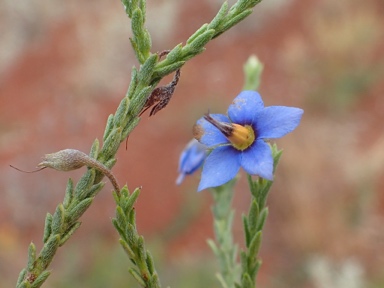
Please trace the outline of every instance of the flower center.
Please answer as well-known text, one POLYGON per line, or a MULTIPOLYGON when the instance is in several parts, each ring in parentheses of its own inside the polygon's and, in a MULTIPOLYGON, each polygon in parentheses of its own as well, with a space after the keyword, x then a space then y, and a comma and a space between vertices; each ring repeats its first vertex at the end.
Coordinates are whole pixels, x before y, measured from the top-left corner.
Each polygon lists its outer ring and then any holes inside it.
POLYGON ((249 125, 241 126, 243 125, 236 124, 232 124, 233 128, 233 130, 232 135, 228 136, 226 136, 227 138, 237 150, 241 150, 242 151, 248 148, 255 140, 255 134, 253 128, 249 125))
POLYGON ((216 127, 231 143, 233 147, 237 149, 242 151, 246 149, 254 143, 256 136, 252 126, 248 125, 243 126, 238 124, 220 122, 211 117, 208 113, 204 118, 206 120, 216 127))

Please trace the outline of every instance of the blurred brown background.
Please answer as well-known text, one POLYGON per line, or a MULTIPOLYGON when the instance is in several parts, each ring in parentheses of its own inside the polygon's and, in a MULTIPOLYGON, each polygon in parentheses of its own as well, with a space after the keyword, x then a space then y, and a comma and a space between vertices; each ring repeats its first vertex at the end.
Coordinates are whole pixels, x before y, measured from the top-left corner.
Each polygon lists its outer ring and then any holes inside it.
MULTIPOLYGON (((127 152, 122 145, 118 155, 118 162, 113 170, 121 184, 128 183, 130 189, 144 186, 137 205, 138 229, 155 255, 163 285, 175 287, 220 287, 213 274, 218 268, 204 239, 213 236, 209 192, 195 193, 199 175, 188 177, 180 188, 175 185, 179 153, 190 139, 192 125, 204 112, 224 113, 243 85, 242 65, 251 54, 256 54, 265 66, 260 90, 266 105, 285 105, 305 108, 304 116, 298 130, 276 142, 284 151, 269 202, 270 213, 264 234, 261 256, 263 263, 258 280, 260 287, 384 287, 384 125, 384 2, 380 0, 308 0, 265 0, 256 7, 254 14, 233 29, 208 44, 206 52, 190 61, 183 67, 181 80, 168 107, 153 117, 143 116, 141 122, 129 139, 127 152)), ((53 213, 57 204, 62 201, 68 176, 77 180, 84 170, 67 173, 46 170, 36 174, 22 174, 10 168, 9 164, 28 170, 33 169, 43 154, 73 147, 88 153, 94 138, 102 139, 106 118, 114 111, 128 87, 132 65, 138 66, 129 43, 130 23, 119 1, 18 1, 0 1, 0 271, 1 287, 14 287, 19 271, 26 265, 28 244, 33 241, 40 250, 45 214, 53 213)), ((52 264, 53 273, 44 287, 128 287, 139 287, 127 273, 128 261, 117 243, 118 236, 110 223, 115 211, 109 182, 84 216, 82 227, 58 253, 52 264)), ((147 26, 153 36, 153 52, 169 49, 181 42, 214 16, 222 1, 206 0, 186 1, 148 1, 147 26)), ((242 174, 235 196, 236 217, 234 228, 237 240, 242 243, 240 214, 247 210, 249 199, 245 178, 242 174)))

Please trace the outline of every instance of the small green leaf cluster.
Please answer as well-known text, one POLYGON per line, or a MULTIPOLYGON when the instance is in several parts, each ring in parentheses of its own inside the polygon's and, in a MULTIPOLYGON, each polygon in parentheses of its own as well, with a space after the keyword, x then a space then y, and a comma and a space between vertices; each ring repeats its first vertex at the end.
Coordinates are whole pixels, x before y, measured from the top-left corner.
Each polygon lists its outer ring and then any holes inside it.
POLYGON ((234 214, 234 210, 231 209, 231 205, 233 197, 233 188, 236 182, 236 178, 221 186, 211 189, 214 200, 214 204, 212 208, 214 219, 214 227, 216 242, 210 239, 209 238, 208 243, 218 260, 220 267, 220 272, 216 275, 223 288, 230 288, 234 286, 240 275, 240 267, 237 262, 238 250, 238 245, 234 244, 232 232, 232 227, 234 214))
POLYGON ((44 227, 43 246, 38 256, 36 256, 36 247, 32 242, 29 247, 27 267, 21 271, 17 283, 17 288, 26 287, 36 288, 41 286, 51 273, 47 269, 53 258, 58 248, 65 244, 72 234, 79 228, 81 224, 78 220, 91 204, 95 196, 103 187, 105 183, 100 183, 94 184, 96 173, 94 169, 89 169, 85 175, 80 180, 75 187, 73 181, 69 179, 67 185, 64 201, 58 205, 54 214, 47 213, 44 227))
MULTIPOLYGON (((245 236, 245 242, 246 250, 240 252, 241 266, 241 276, 240 283, 235 284, 235 288, 254 288, 256 284, 255 282, 258 271, 261 265, 261 261, 257 257, 261 244, 262 232, 268 213, 268 209, 266 206, 267 197, 273 182, 259 177, 255 182, 249 174, 248 176, 248 181, 252 196, 251 204, 247 215, 243 215, 243 224, 245 236)), ((271 147, 274 161, 274 168, 276 167, 282 154, 282 150, 278 150, 276 145, 274 143, 271 147)))
POLYGON ((136 228, 136 223, 134 205, 140 193, 140 188, 135 189, 131 195, 126 185, 121 191, 121 195, 114 194, 115 200, 117 205, 116 210, 116 218, 112 219, 113 224, 120 236, 119 242, 131 261, 135 268, 130 268, 129 271, 132 276, 136 279, 141 286, 149 288, 156 288, 161 287, 156 270, 155 271, 154 262, 151 254, 145 247, 143 236, 139 235, 136 228))

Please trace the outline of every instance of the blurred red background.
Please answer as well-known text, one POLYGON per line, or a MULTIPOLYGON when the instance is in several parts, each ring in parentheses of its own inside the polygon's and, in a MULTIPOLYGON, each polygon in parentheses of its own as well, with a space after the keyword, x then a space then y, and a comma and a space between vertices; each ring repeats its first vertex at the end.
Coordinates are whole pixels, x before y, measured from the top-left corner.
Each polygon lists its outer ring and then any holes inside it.
MULTIPOLYGON (((261 287, 339 287, 343 286, 320 286, 325 278, 318 267, 343 275, 344 268, 353 262, 354 274, 367 287, 384 287, 384 231, 383 227, 384 205, 384 102, 382 98, 384 91, 384 4, 381 0, 291 1, 267 0, 256 6, 254 14, 228 32, 208 44, 205 52, 183 66, 180 82, 168 107, 153 117, 143 116, 139 125, 130 136, 127 151, 121 146, 114 172, 121 184, 127 183, 130 189, 144 186, 136 207, 139 232, 143 234, 159 262, 163 284, 175 287, 219 287, 213 275, 218 269, 205 240, 213 236, 209 192, 195 193, 199 176, 188 177, 181 186, 175 186, 179 154, 192 136, 191 128, 196 120, 209 109, 214 113, 224 113, 243 85, 243 64, 252 53, 265 64, 260 91, 266 105, 284 105, 304 108, 305 112, 299 128, 276 143, 284 150, 269 201, 270 215, 265 229, 261 255, 263 262, 258 281, 261 287), (207 264, 212 272, 204 270, 207 264)), ((53 213, 57 204, 62 201, 68 176, 76 181, 85 170, 66 173, 46 170, 36 174, 22 174, 10 168, 9 164, 28 170, 33 169, 44 154, 71 147, 88 153, 94 138, 102 139, 107 116, 114 112, 127 89, 132 66, 138 65, 129 44, 130 24, 119 1, 70 1, 4 1, 0 3, 0 188, 0 276, 5 286, 14 285, 19 271, 26 265, 28 244, 32 241, 40 248, 46 212, 53 213)), ((126 287, 128 262, 117 243, 118 236, 110 223, 115 211, 109 182, 82 219, 82 226, 65 246, 59 249, 47 287, 126 287)), ((205 0, 189 1, 166 0, 147 3, 147 26, 153 37, 153 52, 169 49, 186 40, 198 27, 212 19, 222 1, 205 0)), ((242 243, 240 214, 247 210, 249 197, 243 173, 233 201, 237 216, 234 228, 237 240, 242 243)))

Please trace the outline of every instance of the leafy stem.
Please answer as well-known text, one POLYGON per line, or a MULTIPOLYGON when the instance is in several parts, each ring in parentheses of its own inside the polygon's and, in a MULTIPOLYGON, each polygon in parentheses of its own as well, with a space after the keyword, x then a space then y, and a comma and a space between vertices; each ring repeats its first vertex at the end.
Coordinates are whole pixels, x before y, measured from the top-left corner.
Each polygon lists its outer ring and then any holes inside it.
MULTIPOLYGON (((143 108, 147 99, 163 77, 181 68, 186 61, 203 52, 207 43, 233 26, 251 14, 253 7, 261 0, 239 0, 230 9, 225 1, 218 13, 209 24, 205 24, 189 38, 184 46, 180 44, 173 48, 164 60, 160 61, 158 55, 150 53, 151 45, 151 36, 145 27, 146 13, 146 2, 142 0, 122 0, 126 13, 131 20, 133 35, 131 43, 140 64, 139 68, 132 68, 131 81, 126 96, 122 99, 115 113, 108 116, 103 139, 103 146, 99 148, 99 140, 95 140, 91 148, 90 157, 96 160, 109 169, 116 164, 116 154, 121 144, 138 124, 140 119, 139 115, 143 108)), ((100 192, 104 185, 101 181, 105 175, 93 168, 88 168, 76 185, 69 178, 63 202, 58 205, 53 215, 47 213, 44 230, 43 247, 37 255, 35 245, 31 242, 28 252, 28 260, 26 268, 21 271, 17 283, 17 287, 40 287, 50 275, 48 268, 58 248, 62 246, 81 225, 79 219, 92 203, 96 195, 100 192)), ((150 268, 151 257, 146 253, 133 261, 140 271, 140 277, 135 277, 138 281, 143 278, 145 268, 142 259, 147 263, 150 278, 156 283, 156 276, 150 268)), ((129 225, 134 226, 134 212, 126 212, 129 225)), ((117 209, 124 206, 121 199, 132 198, 132 196, 123 196, 123 187, 117 209)), ((136 242, 131 242, 140 246, 143 241, 141 235, 136 242)), ((124 240, 128 246, 123 246, 125 250, 131 243, 124 240)), ((138 249, 138 253, 144 253, 143 249, 138 249)), ((123 240, 125 234, 120 234, 123 240)), ((132 231, 128 235, 134 235, 132 231)), ((133 276, 136 272, 131 272, 133 276)))

